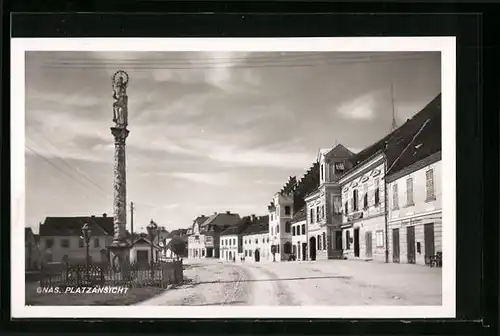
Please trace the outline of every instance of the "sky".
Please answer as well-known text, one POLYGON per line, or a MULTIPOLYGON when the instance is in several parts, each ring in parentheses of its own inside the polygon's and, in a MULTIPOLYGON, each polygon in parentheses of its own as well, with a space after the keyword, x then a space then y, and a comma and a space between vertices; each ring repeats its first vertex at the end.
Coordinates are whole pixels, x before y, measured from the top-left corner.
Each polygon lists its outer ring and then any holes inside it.
MULTIPOLYGON (((315 161, 319 148, 330 148, 339 142, 356 153, 390 132, 393 112, 399 125, 419 111, 441 91, 441 54, 428 52, 398 53, 297 52, 293 53, 262 52, 256 53, 234 52, 67 52, 31 51, 26 53, 25 124, 26 128, 26 224, 38 233, 38 225, 48 216, 82 216, 112 214, 113 175, 112 98, 111 76, 119 69, 126 71, 130 78, 127 90, 129 101, 129 135, 127 139, 127 202, 134 201, 134 231, 144 230, 150 219, 170 230, 189 227, 196 216, 228 211, 246 215, 266 215, 269 200, 287 181, 289 176, 300 178, 315 161)), ((126 218, 130 228, 130 211, 126 218)))

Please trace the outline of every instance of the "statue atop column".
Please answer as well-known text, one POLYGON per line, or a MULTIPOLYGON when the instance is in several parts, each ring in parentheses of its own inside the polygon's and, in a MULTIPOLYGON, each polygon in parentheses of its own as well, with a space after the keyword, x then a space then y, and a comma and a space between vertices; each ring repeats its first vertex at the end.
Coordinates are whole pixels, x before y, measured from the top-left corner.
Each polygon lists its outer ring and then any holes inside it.
POLYGON ((113 121, 117 128, 126 128, 128 125, 128 98, 126 90, 128 84, 129 78, 127 73, 119 69, 112 77, 113 95, 114 102, 113 103, 113 121))

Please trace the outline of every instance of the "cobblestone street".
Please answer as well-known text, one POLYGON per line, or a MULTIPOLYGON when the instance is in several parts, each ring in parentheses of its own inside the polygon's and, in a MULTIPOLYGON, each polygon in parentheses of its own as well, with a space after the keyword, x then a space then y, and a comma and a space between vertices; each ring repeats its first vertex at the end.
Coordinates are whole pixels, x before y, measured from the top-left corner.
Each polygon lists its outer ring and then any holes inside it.
POLYGON ((141 303, 141 305, 176 305, 193 306, 226 305, 294 306, 321 305, 441 305, 442 295, 441 269, 415 265, 399 264, 387 264, 372 262, 341 260, 330 260, 310 262, 254 263, 225 263, 213 260, 187 261, 185 273, 187 283, 178 288, 169 290, 154 298, 141 303))

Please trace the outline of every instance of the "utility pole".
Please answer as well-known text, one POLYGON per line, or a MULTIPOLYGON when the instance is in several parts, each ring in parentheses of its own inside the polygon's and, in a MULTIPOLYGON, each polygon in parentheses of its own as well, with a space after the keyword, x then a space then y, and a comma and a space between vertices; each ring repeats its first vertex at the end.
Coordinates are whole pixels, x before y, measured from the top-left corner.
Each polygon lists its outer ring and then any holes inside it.
POLYGON ((134 230, 133 224, 134 222, 133 223, 134 217, 134 211, 135 209, 132 201, 130 204, 131 221, 131 234, 133 234, 134 230))

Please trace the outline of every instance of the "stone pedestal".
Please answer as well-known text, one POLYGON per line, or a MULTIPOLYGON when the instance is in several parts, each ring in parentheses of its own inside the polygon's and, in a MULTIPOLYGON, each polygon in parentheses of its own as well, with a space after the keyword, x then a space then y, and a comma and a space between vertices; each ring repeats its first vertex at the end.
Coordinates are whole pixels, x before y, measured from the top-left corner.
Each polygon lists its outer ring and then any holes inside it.
POLYGON ((111 253, 111 265, 114 270, 120 273, 122 281, 130 278, 130 247, 128 242, 123 241, 121 242, 114 242, 108 247, 111 253))

